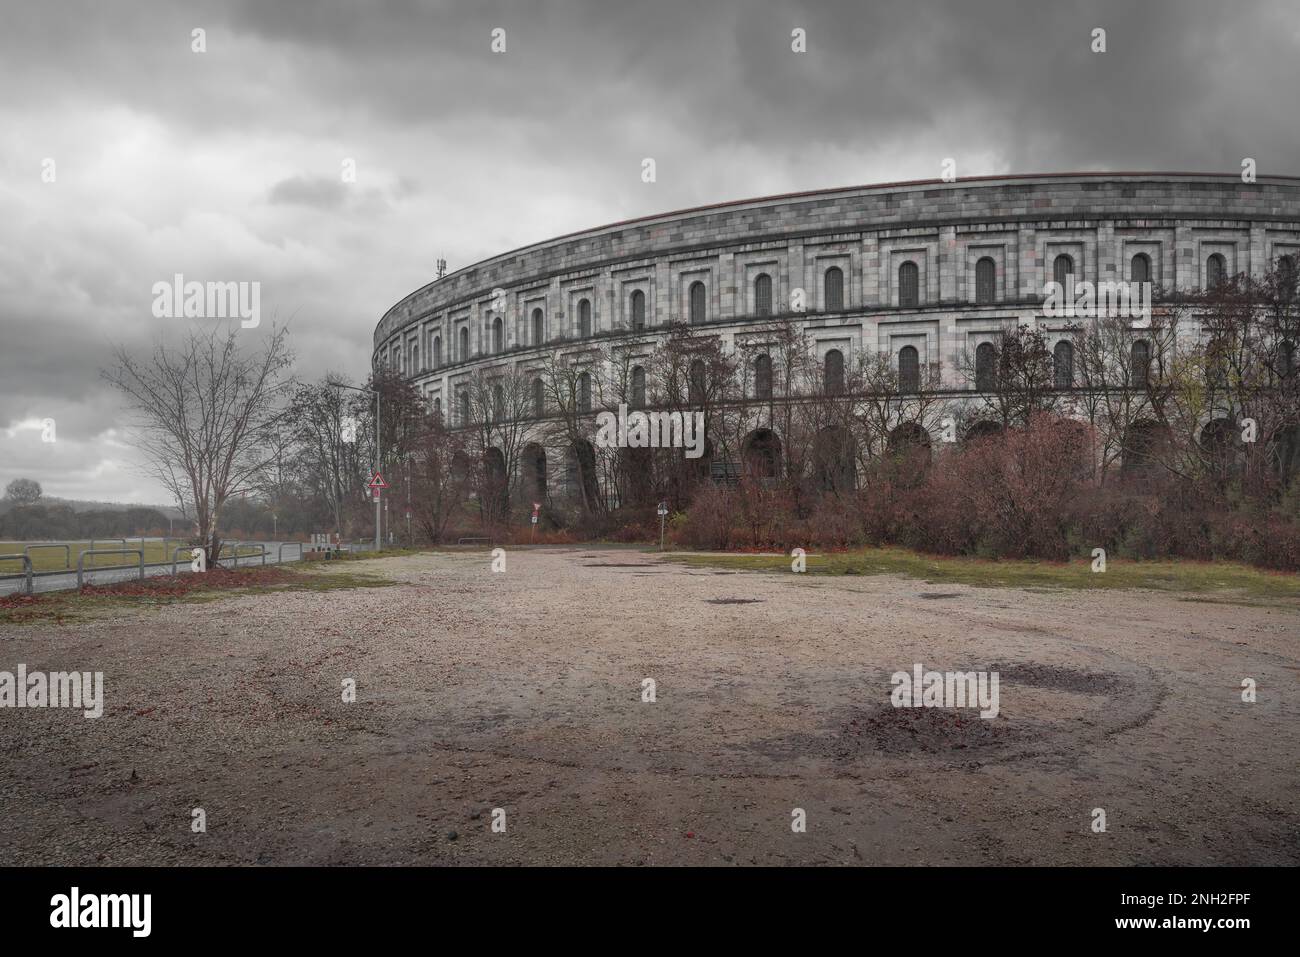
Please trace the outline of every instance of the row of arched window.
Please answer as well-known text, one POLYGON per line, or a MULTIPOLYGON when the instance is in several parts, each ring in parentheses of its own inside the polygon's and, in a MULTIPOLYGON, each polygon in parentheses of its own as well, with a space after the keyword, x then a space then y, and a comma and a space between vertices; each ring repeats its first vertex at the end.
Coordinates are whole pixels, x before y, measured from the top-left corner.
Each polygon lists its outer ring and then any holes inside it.
MULTIPOLYGON (((977 260, 975 267, 975 299, 977 304, 991 304, 997 301, 997 266, 993 257, 985 256, 977 260)), ((909 260, 900 264, 898 270, 898 305, 910 309, 920 305, 919 268, 916 262, 909 260)), ((823 304, 826 311, 841 311, 844 307, 844 273, 839 267, 831 267, 823 274, 823 304)), ((771 316, 774 310, 773 281, 770 274, 760 273, 753 281, 754 315, 771 316)), ((695 280, 688 289, 688 319, 691 324, 705 323, 708 319, 707 288, 703 281, 695 280)), ((1228 279, 1227 262, 1222 253, 1214 252, 1206 259, 1205 286, 1212 288, 1228 279)), ((1076 275, 1074 257, 1060 253, 1053 260, 1053 279, 1069 292, 1072 279, 1076 275)), ((1130 258, 1129 282, 1150 282, 1154 273, 1149 254, 1137 253, 1130 258)), ((633 331, 645 329, 646 297, 643 290, 634 290, 630 297, 630 324, 633 331)), ((592 303, 585 297, 577 305, 577 336, 588 339, 592 333, 592 303)), ((531 345, 542 345, 545 341, 545 317, 542 308, 533 308, 531 315, 531 345)), ((491 353, 504 351, 504 320, 499 315, 492 320, 490 335, 491 353)), ((1280 257, 1278 271, 1284 285, 1294 285, 1296 260, 1290 255, 1280 257)), ((467 326, 462 326, 458 334, 455 362, 470 359, 470 334, 467 326)), ((429 355, 430 369, 443 365, 442 339, 436 335, 431 339, 429 355)), ((420 371, 419 348, 418 344, 411 347, 410 370, 420 371)), ((400 348, 395 346, 392 353, 393 367, 404 369, 400 348)))
MULTIPOLYGON (((975 357, 975 389, 981 392, 994 392, 997 388, 997 354, 994 344, 986 342, 977 345, 975 357)), ((898 388, 902 393, 915 393, 921 390, 921 372, 919 352, 914 346, 904 345, 897 354, 898 388)), ((1062 391, 1074 386, 1074 345, 1067 340, 1061 340, 1053 348, 1053 385, 1062 391)), ((822 359, 822 385, 826 395, 839 395, 845 392, 844 354, 838 349, 830 349, 822 359)), ((1148 383, 1151 354, 1150 342, 1138 338, 1130 347, 1130 386, 1144 389, 1148 383)), ((773 398, 773 369, 771 357, 764 352, 753 359, 752 399, 767 400, 773 398)), ((690 364, 687 380, 689 404, 703 404, 707 394, 707 371, 704 361, 696 359, 690 364)), ((635 365, 630 372, 629 407, 644 408, 647 403, 645 367, 635 365)), ((590 373, 583 371, 577 376, 575 398, 578 413, 589 413, 592 408, 592 381, 590 373)), ((539 419, 546 415, 545 382, 539 377, 532 381, 532 414, 539 419)), ((1296 373, 1295 347, 1288 341, 1282 344, 1279 359, 1282 376, 1296 373)), ((463 391, 457 395, 460 425, 469 424, 469 394, 463 391)), ((495 389, 496 416, 501 416, 504 403, 501 385, 495 389)), ((441 415, 440 399, 434 399, 433 413, 441 415)))

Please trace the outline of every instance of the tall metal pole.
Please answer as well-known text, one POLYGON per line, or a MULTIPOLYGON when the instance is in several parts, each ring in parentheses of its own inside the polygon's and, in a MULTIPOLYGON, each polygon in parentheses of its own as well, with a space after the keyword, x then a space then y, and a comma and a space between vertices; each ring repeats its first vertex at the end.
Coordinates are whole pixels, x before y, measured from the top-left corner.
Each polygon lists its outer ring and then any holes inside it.
MULTIPOLYGON (((375 475, 380 474, 381 470, 381 417, 380 392, 377 388, 375 392, 376 400, 376 426, 375 475)), ((381 526, 381 511, 380 492, 377 488, 374 493, 375 497, 375 547, 376 551, 382 550, 381 526)))

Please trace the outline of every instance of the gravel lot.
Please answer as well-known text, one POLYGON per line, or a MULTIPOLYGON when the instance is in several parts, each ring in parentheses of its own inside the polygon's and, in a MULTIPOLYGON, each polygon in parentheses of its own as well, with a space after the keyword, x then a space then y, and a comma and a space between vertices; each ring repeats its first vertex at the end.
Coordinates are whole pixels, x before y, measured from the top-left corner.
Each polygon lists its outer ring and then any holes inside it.
POLYGON ((164 607, 91 623, 0 626, 0 669, 104 671, 105 717, 60 709, 0 709, 0 864, 382 864, 432 863, 635 864, 1300 864, 1297 693, 1300 688, 1300 609, 1182 599, 1161 593, 980 589, 885 577, 819 577, 690 569, 629 549, 571 548, 510 551, 505 573, 491 573, 487 552, 410 556, 347 564, 400 581, 395 587, 248 596, 164 607), (1000 673, 1000 717, 889 708, 890 674, 919 662, 934 670, 989 669, 1000 673), (1259 701, 1241 702, 1242 678, 1257 679, 1259 701), (191 809, 205 809, 207 833, 191 832, 191 809), (807 833, 791 831, 792 808, 806 811, 807 833), (1105 808, 1107 832, 1092 833, 1093 808, 1105 808), (340 700, 345 678, 356 679, 357 703, 340 700), (506 833, 492 832, 493 808, 505 809, 506 833), (645 677, 656 680, 657 701, 641 701, 645 677))

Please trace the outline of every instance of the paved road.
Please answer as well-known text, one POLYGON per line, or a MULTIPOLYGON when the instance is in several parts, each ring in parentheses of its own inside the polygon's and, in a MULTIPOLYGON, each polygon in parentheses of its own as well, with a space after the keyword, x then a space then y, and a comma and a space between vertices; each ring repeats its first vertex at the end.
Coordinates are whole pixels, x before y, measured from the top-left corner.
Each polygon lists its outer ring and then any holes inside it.
MULTIPOLYGON (((126 567, 85 569, 84 581, 99 585, 139 578, 139 570, 137 564, 126 567)), ((77 588, 77 577, 74 571, 54 574, 40 573, 33 576, 33 591, 37 593, 71 589, 77 588)), ((8 574, 10 563, 6 563, 6 575, 0 578, 0 596, 23 592, 25 588, 25 578, 21 575, 8 574)), ((144 571, 147 578, 171 574, 172 566, 170 562, 146 564, 144 571)), ((280 542, 267 542, 266 547, 266 564, 277 564, 280 542)), ((299 549, 288 547, 299 543, 286 543, 285 554, 285 563, 297 562, 300 557, 299 549)), ((255 554, 250 556, 241 555, 238 567, 261 564, 261 558, 255 554)), ((189 561, 183 558, 177 564, 177 574, 191 574, 189 561)), ((222 562, 229 567, 231 560, 227 556, 222 562)), ((75 566, 76 554, 75 549, 72 560, 75 566)), ((120 556, 129 560, 132 556, 120 556)))

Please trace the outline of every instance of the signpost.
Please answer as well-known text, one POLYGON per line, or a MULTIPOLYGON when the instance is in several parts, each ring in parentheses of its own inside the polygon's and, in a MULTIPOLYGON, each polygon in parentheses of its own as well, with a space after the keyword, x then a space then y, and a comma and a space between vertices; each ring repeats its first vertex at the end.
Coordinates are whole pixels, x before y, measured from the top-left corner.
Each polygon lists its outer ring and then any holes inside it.
POLYGON ((530 526, 530 541, 535 541, 535 533, 536 527, 539 521, 539 514, 542 503, 534 502, 530 526))
POLYGON ((667 501, 662 501, 658 504, 657 513, 660 518, 661 528, 661 534, 660 551, 664 550, 664 538, 665 520, 668 513, 667 501))
POLYGON ((375 532, 375 547, 377 551, 382 549, 381 530, 381 491, 389 486, 377 469, 368 486, 371 489, 376 509, 375 532))

